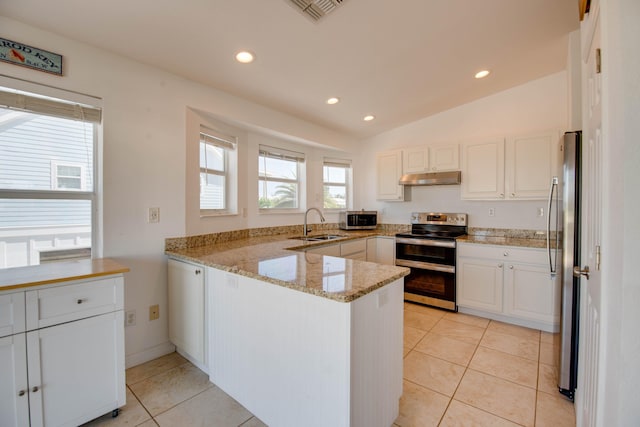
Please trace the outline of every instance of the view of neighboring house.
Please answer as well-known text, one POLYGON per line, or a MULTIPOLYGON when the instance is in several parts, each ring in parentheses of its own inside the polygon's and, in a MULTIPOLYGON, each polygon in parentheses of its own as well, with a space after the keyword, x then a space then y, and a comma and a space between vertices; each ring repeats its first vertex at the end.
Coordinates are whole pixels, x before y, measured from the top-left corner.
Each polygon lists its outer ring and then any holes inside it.
POLYGON ((45 115, 21 112, 2 108, 0 112, 0 204, 0 268, 34 265, 53 259, 84 257, 90 257, 92 213, 94 126, 89 123, 45 115))

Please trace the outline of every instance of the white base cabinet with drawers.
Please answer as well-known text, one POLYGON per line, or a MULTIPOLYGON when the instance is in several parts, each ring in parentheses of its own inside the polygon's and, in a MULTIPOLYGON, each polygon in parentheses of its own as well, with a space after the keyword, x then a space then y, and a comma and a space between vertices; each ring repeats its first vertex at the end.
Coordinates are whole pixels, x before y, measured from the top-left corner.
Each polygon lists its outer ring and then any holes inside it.
POLYGON ((460 312, 491 318, 497 320, 551 332, 558 332, 560 324, 560 276, 552 277, 549 271, 546 249, 476 244, 459 242, 457 248, 457 302, 460 312))
POLYGON ((0 426, 76 426, 119 408, 125 404, 124 329, 124 301, 123 276, 118 275, 92 280, 76 281, 44 286, 37 289, 0 294, 0 404, 0 426))

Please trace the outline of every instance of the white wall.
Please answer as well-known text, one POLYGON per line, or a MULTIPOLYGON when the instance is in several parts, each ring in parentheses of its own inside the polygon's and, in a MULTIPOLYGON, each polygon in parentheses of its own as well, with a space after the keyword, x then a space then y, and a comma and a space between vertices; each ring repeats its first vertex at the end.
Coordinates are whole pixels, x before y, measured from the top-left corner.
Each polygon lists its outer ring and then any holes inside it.
MULTIPOLYGON (((103 212, 104 256, 115 258, 132 269, 126 276, 125 307, 137 311, 137 325, 126 328, 126 352, 128 365, 143 361, 169 350, 166 312, 166 258, 163 252, 165 238, 186 235, 185 178, 186 151, 185 147, 186 119, 188 107, 222 118, 235 125, 250 124, 254 130, 261 130, 302 142, 310 141, 339 149, 348 148, 354 141, 342 135, 211 88, 194 83, 140 63, 1 17, 0 28, 6 37, 64 55, 65 76, 60 77, 0 62, 0 75, 12 77, 102 98, 103 119, 103 212), (160 223, 149 225, 146 221, 148 207, 160 207, 160 223), (160 303, 160 320, 148 322, 148 306, 160 303)), ((237 228, 242 222, 209 223, 198 231, 211 232, 237 228)), ((274 222, 295 223, 301 219, 270 219, 259 217, 246 222, 248 226, 270 225, 274 222)))
POLYGON ((421 145, 457 143, 463 141, 489 137, 518 135, 549 130, 565 131, 567 126, 567 77, 565 72, 560 72, 420 120, 392 130, 364 141, 365 149, 357 164, 356 207, 382 211, 382 222, 393 223, 407 223, 411 211, 424 211, 465 212, 469 214, 469 226, 528 229, 542 229, 546 228, 545 217, 537 217, 537 209, 543 206, 546 211, 546 201, 460 201, 460 186, 411 187, 411 202, 376 202, 375 197, 375 172, 374 168, 376 151, 421 145), (495 208, 495 216, 490 218, 488 214, 489 207, 495 208))

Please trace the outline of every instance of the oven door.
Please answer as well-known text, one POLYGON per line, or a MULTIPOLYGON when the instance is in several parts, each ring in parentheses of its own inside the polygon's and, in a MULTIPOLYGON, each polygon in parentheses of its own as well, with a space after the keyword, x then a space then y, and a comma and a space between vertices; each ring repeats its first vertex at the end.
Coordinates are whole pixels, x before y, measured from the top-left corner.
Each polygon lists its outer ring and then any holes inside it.
POLYGON ((404 287, 405 293, 405 299, 411 301, 456 311, 456 294, 455 267, 439 268, 435 270, 427 268, 418 267, 416 262, 396 260, 396 265, 409 267, 411 271, 409 275, 405 277, 404 287))
POLYGON ((456 298, 455 292, 456 288, 455 269, 455 242, 436 240, 437 246, 430 245, 434 242, 424 239, 396 238, 396 265, 409 267, 411 271, 409 275, 405 277, 405 300, 416 302, 456 311, 457 307, 455 302, 456 298))

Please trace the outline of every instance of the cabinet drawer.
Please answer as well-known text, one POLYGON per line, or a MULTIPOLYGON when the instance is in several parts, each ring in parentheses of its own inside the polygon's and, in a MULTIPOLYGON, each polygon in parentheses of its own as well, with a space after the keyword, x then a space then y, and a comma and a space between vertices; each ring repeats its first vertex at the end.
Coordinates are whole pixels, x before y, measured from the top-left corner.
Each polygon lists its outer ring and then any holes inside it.
POLYGON ((2 337, 26 331, 25 330, 25 304, 24 291, 10 294, 0 295, 0 337, 2 337))
POLYGON ((366 239, 357 240, 341 243, 341 247, 340 252, 341 256, 345 256, 354 254, 360 252, 364 252, 366 255, 366 239))
POLYGON ((510 246, 498 246, 479 244, 460 243, 457 247, 457 256, 492 259, 497 260, 501 259, 508 262, 520 262, 534 264, 540 264, 544 265, 548 263, 547 254, 546 249, 532 248, 525 248, 510 246))
POLYGON ((26 292, 26 310, 27 329, 31 330, 111 312, 123 309, 124 304, 123 285, 123 278, 119 276, 72 284, 26 292))

